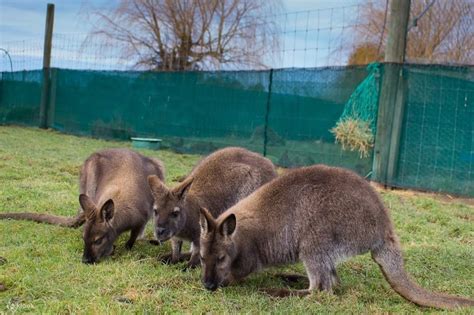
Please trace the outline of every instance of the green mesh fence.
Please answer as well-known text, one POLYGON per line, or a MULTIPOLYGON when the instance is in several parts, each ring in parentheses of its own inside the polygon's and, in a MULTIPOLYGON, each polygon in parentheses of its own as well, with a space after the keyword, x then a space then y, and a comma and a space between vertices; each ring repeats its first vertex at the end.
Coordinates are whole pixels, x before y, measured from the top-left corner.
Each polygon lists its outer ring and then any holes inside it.
POLYGON ((342 150, 341 146, 335 143, 334 137, 330 131, 342 115, 346 102, 359 84, 364 80, 368 73, 365 67, 341 67, 339 68, 305 69, 293 69, 275 70, 273 74, 271 102, 269 108, 267 154, 273 161, 282 166, 287 167, 307 165, 318 163, 341 166, 352 169, 365 176, 371 171, 371 157, 360 158, 358 153, 342 150))
POLYGON ((402 132, 397 175, 390 184, 402 187, 409 187, 474 196, 474 67, 422 66, 411 65, 404 67, 404 75, 407 79, 408 91, 402 132))
POLYGON ((123 72, 93 72, 66 70, 58 70, 55 117, 53 127, 62 131, 108 138, 128 139, 132 136, 156 137, 162 138, 164 146, 183 153, 207 153, 224 146, 235 145, 246 147, 258 152, 263 151, 263 137, 253 137, 255 131, 263 126, 266 107, 268 80, 268 72, 183 72, 163 73, 123 72))
POLYGON ((42 70, 36 71, 6 72, 1 73, 0 88, 0 123, 17 124, 23 125, 38 126, 39 122, 39 103, 41 95, 42 70))
MULTIPOLYGON (((303 69, 286 69, 267 71, 149 73, 139 72, 88 71, 52 69, 49 118, 51 127, 64 132, 97 137, 128 140, 132 136, 162 138, 164 147, 178 152, 204 154, 225 146, 241 146, 265 154, 280 166, 289 167, 322 163, 350 168, 365 176, 372 171, 372 153, 362 159, 358 153, 343 150, 330 131, 340 120, 353 114, 376 119, 377 108, 372 101, 378 98, 377 84, 384 72, 382 63, 378 72, 364 67, 346 67, 303 69)), ((474 196, 473 173, 474 77, 472 67, 454 67, 405 65, 404 70, 408 88, 396 175, 387 183, 394 186, 417 188, 474 196)), ((0 123, 38 125, 38 115, 41 87, 41 70, 26 72, 2 73, 0 85, 0 123)))

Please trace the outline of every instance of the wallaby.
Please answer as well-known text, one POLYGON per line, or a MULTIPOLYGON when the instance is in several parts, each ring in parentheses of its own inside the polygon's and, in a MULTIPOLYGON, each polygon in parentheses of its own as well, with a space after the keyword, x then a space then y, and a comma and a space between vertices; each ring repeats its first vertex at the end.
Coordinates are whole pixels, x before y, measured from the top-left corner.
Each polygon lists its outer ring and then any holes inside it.
POLYGON ((350 257, 371 251, 373 258, 394 290, 406 299, 418 305, 441 308, 449 308, 474 305, 474 301, 464 298, 428 292, 414 283, 406 273, 399 243, 388 212, 378 195, 368 182, 354 173, 344 169, 318 165, 290 171, 260 188, 214 219, 212 213, 205 209, 201 209, 200 223, 201 229, 201 242, 202 282, 207 289, 213 290, 241 279, 249 274, 266 266, 291 263, 301 260, 305 267, 309 280, 309 290, 300 290, 270 289, 265 291, 273 296, 305 295, 315 290, 331 290, 338 281, 336 271, 337 264, 350 257))
POLYGON ((160 181, 164 180, 164 167, 160 160, 149 158, 128 149, 107 149, 92 154, 84 163, 80 172, 80 193, 79 200, 81 207, 77 216, 72 218, 44 214, 28 213, 1 213, 0 218, 4 219, 8 218, 30 220, 70 227, 77 227, 85 223, 83 233, 84 246, 83 263, 94 263, 113 252, 113 245, 118 236, 125 231, 131 230, 131 234, 126 246, 130 250, 138 236, 144 231, 146 224, 153 214, 153 199, 147 184, 147 177, 152 174, 160 181))
POLYGON ((229 147, 215 152, 205 158, 198 164, 184 181, 174 188, 169 189, 155 176, 149 176, 148 181, 155 200, 154 206, 155 214, 155 235, 159 241, 165 241, 171 238, 172 244, 172 253, 162 258, 166 261, 173 263, 188 259, 187 269, 200 265, 199 256, 199 244, 200 230, 199 223, 200 207, 206 207, 212 210, 212 214, 216 216, 236 203, 241 199, 247 196, 259 187, 277 176, 275 168, 271 161, 256 153, 251 152, 243 148, 229 147), (191 253, 181 256, 181 248, 183 240, 190 241, 192 246, 191 253))

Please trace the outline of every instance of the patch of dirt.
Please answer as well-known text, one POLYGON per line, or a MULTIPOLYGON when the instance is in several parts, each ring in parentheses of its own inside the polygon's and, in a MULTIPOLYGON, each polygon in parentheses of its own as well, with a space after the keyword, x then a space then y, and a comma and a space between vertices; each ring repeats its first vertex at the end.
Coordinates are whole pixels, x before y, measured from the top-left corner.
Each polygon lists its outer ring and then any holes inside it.
POLYGON ((0 292, 6 291, 7 290, 6 286, 2 283, 0 283, 0 292))
POLYGON ((387 188, 383 185, 375 182, 370 182, 372 186, 378 191, 382 191, 389 192, 393 193, 402 197, 411 197, 415 196, 430 197, 436 200, 447 203, 457 202, 458 203, 462 203, 470 206, 474 206, 474 198, 461 197, 453 196, 449 194, 441 193, 427 192, 411 190, 407 190, 399 188, 387 188))
POLYGON ((116 300, 121 303, 132 304, 133 304, 133 300, 130 299, 126 297, 117 297, 116 300))
POLYGON ((474 222, 474 217, 473 215, 465 214, 456 214, 457 217, 470 222, 474 222))

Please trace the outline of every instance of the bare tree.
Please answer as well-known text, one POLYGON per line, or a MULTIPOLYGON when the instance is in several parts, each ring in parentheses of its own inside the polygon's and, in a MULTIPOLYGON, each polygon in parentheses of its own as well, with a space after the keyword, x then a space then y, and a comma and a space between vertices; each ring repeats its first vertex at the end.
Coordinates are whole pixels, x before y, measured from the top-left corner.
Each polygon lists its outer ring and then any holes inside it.
MULTIPOLYGON (((406 53, 406 61, 430 63, 443 63, 472 64, 474 60, 474 25, 473 21, 474 11, 474 2, 470 0, 411 0, 410 21, 406 53), (425 14, 421 15, 426 10, 425 14)), ((383 50, 386 43, 390 13, 386 18, 385 13, 386 6, 390 7, 388 1, 382 0, 364 2, 360 18, 356 26, 355 47, 349 58, 349 63, 357 64, 361 62, 365 63, 377 60, 384 54, 383 50), (374 53, 374 47, 378 48, 374 53), (358 58, 353 57, 356 53, 358 58)))
POLYGON ((364 43, 357 45, 352 51, 349 56, 348 63, 350 65, 360 65, 367 64, 374 61, 383 61, 383 57, 382 53, 378 47, 378 45, 373 43, 368 42, 364 42, 364 43))
POLYGON ((94 37, 99 37, 105 42, 120 45, 123 57, 134 61, 137 68, 156 70, 179 70, 216 69, 225 65, 230 68, 234 67, 250 67, 265 68, 265 60, 278 44, 277 25, 272 17, 281 7, 278 0, 121 0, 119 4, 109 12, 96 11, 92 14, 98 17, 94 30, 86 40, 90 40, 94 37))

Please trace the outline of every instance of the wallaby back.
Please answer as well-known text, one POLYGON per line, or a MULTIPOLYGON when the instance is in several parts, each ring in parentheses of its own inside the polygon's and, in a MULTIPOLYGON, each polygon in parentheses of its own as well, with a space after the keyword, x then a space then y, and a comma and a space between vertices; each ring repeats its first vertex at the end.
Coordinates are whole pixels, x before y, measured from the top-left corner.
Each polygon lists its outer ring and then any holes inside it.
MULTIPOLYGON (((236 203, 250 194, 264 184, 274 179, 277 175, 275 167, 271 161, 258 154, 242 148, 234 147, 229 147, 217 151, 205 158, 193 171, 188 177, 192 179, 192 184, 187 193, 187 198, 193 198, 200 201, 200 205, 209 209, 213 215, 218 215, 232 206, 236 203)), ((179 186, 172 190, 179 190, 179 186)), ((199 213, 199 208, 194 212, 199 213)))
MULTIPOLYGON (((320 165, 290 171, 262 187, 220 215, 216 221, 206 210, 201 210, 201 254, 203 261, 203 281, 206 287, 212 290, 219 286, 239 279, 265 266, 303 261, 310 280, 310 288, 296 294, 303 295, 313 290, 331 290, 338 280, 335 268, 339 262, 356 255, 371 252, 374 259, 379 265, 390 284, 403 297, 419 305, 444 308, 473 305, 472 300, 429 292, 415 285, 405 272, 402 255, 390 216, 375 190, 363 178, 348 170, 320 165)), ((284 290, 280 290, 274 295, 282 296, 291 294, 284 290)))

